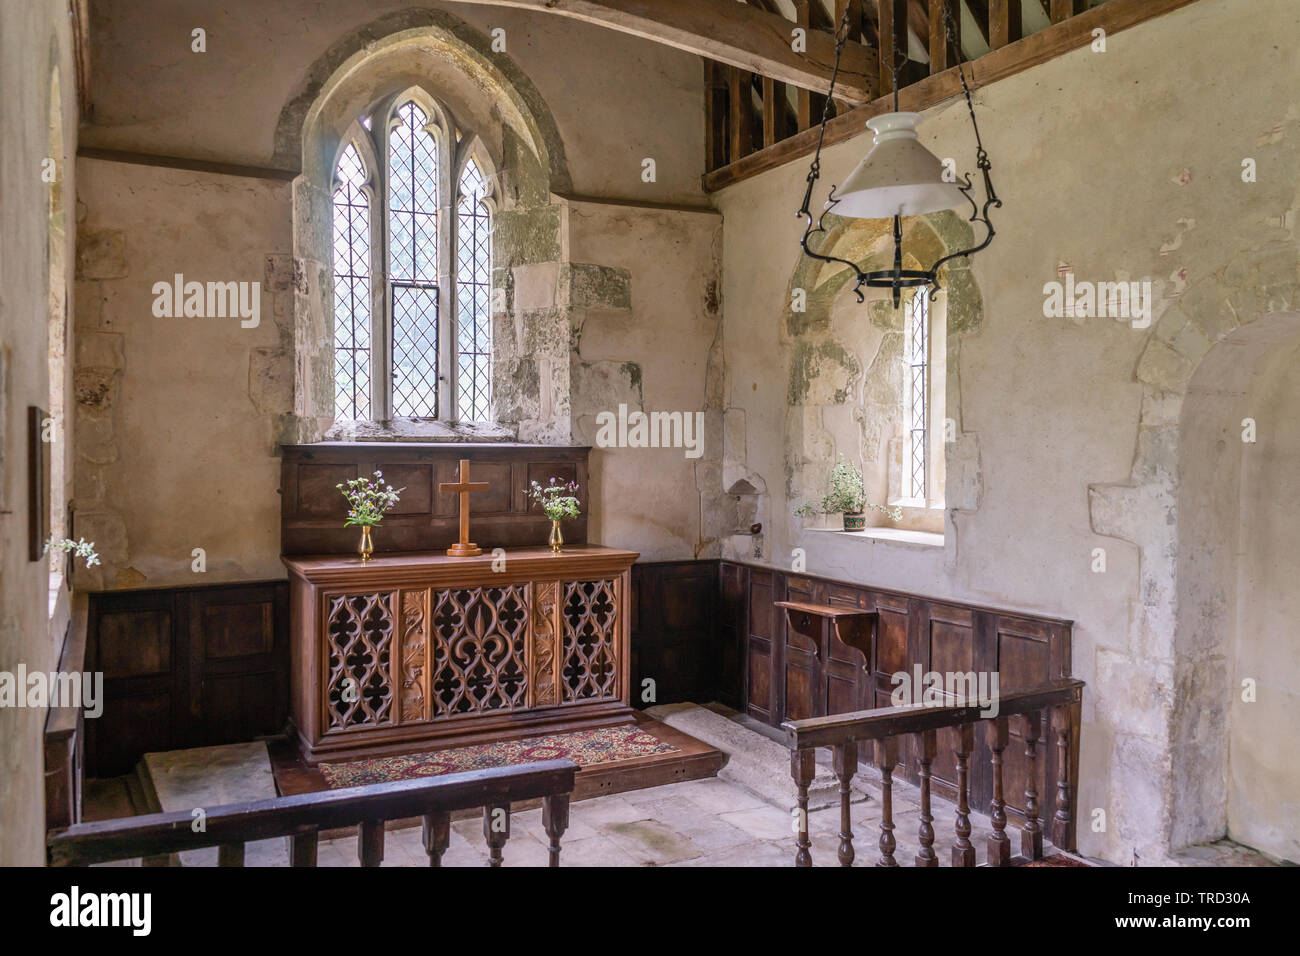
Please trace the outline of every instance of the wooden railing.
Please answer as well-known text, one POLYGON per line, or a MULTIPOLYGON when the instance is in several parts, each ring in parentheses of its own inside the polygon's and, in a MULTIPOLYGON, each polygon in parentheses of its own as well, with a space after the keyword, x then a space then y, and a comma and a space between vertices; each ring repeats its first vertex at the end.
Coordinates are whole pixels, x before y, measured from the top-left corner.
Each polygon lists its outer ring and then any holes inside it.
POLYGON ((319 835, 327 830, 358 827, 358 855, 361 866, 379 866, 384 856, 384 822, 422 817, 424 847, 431 866, 439 866, 450 841, 451 815, 457 811, 482 807, 484 835, 489 851, 489 866, 501 866, 503 848, 509 836, 510 804, 541 798, 543 825, 549 839, 549 866, 559 866, 560 839, 568 825, 569 801, 578 767, 573 761, 562 759, 213 807, 204 812, 202 827, 196 833, 194 813, 186 810, 74 825, 51 831, 47 837, 47 860, 52 866, 76 866, 139 858, 147 865, 168 865, 170 853, 217 846, 219 866, 243 866, 246 843, 288 836, 291 866, 316 866, 319 835))
MULTIPOLYGON (((960 93, 955 51, 944 30, 944 4, 950 4, 969 83, 973 90, 1094 42, 1098 29, 1108 36, 1195 0, 1038 0, 1039 13, 1023 18, 1021 0, 835 0, 833 19, 819 0, 794 0, 796 16, 789 27, 833 33, 849 10, 848 44, 864 47, 879 66, 879 77, 869 91, 876 98, 862 104, 834 101, 824 143, 830 145, 863 134, 866 119, 893 110, 892 65, 908 51, 924 50, 925 61, 907 58, 899 73, 900 109, 920 112, 960 93), (962 11, 979 35, 961 36, 962 11)), ((713 192, 811 153, 816 146, 825 97, 729 65, 705 60, 706 157, 705 192, 713 192)), ((771 0, 745 0, 773 14, 781 11, 771 0)))
POLYGON ((932 707, 924 705, 884 708, 782 723, 791 753, 791 773, 797 788, 798 825, 795 866, 812 866, 808 819, 808 790, 815 774, 815 747, 830 747, 833 751, 833 769, 839 783, 841 821, 838 860, 841 866, 851 866, 855 857, 850 816, 851 784, 858 767, 859 742, 871 741, 882 787, 878 866, 897 866, 892 807, 892 775, 898 764, 900 738, 910 735, 915 739, 920 781, 919 849, 914 865, 925 867, 937 866, 931 805, 931 765, 937 753, 939 730, 946 730, 956 758, 957 778, 955 844, 952 849, 952 866, 974 867, 977 853, 970 840, 970 757, 975 750, 975 726, 983 723, 992 763, 993 795, 989 813, 993 831, 986 846, 989 866, 1007 866, 1012 859, 1003 782, 1003 755, 1009 741, 1009 720, 1021 719, 1028 766, 1019 855, 1030 861, 1043 857, 1043 827, 1038 817, 1040 804, 1036 784, 1039 734, 1043 712, 1050 713, 1049 733, 1055 735, 1058 752, 1055 810, 1051 824, 1051 842, 1061 849, 1074 849, 1076 798, 1071 769, 1077 767, 1077 715, 1084 683, 1070 678, 1000 697, 996 716, 982 716, 982 705, 932 707))

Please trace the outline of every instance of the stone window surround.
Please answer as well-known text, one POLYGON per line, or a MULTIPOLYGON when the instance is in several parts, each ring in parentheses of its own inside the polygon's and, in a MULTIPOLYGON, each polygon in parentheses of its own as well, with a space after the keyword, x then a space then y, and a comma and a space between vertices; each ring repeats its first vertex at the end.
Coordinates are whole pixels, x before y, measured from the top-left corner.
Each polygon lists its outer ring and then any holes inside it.
POLYGON ((455 214, 461 171, 473 160, 489 185, 484 201, 494 220, 501 203, 498 169, 477 135, 461 127, 446 106, 421 86, 412 86, 377 102, 362 115, 372 119, 368 127, 357 116, 337 145, 331 169, 337 171, 340 158, 349 145, 357 147, 369 177, 365 189, 370 198, 372 387, 371 408, 382 416, 367 422, 335 422, 328 431, 325 440, 506 441, 514 439, 507 430, 484 428, 487 423, 461 423, 450 417, 456 406, 456 367, 453 349, 442 349, 437 357, 440 382, 438 419, 382 418, 391 405, 391 322, 387 254, 387 131, 396 108, 413 100, 429 119, 426 127, 437 143, 439 159, 438 177, 439 337, 441 343, 456 343, 457 283, 454 279, 457 219, 455 214), (383 361, 373 361, 376 355, 384 356, 383 361))

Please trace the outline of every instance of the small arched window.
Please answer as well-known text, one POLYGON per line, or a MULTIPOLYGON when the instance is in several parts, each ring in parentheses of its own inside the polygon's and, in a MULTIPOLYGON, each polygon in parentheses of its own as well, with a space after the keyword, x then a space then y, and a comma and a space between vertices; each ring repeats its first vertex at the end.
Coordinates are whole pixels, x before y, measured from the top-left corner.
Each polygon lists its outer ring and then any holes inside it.
POLYGON ((491 180, 468 138, 424 91, 414 90, 385 101, 351 126, 336 164, 334 200, 335 411, 338 421, 442 420, 468 422, 491 422, 491 180))

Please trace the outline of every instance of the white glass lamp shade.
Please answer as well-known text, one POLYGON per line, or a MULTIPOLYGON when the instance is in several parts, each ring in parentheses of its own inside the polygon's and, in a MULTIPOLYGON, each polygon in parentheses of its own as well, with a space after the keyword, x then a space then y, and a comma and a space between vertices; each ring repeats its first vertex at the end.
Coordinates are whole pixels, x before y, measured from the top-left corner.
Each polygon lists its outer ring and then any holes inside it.
POLYGON ((857 218, 886 218, 919 215, 960 206, 968 201, 954 182, 944 182, 942 162, 919 142, 915 128, 923 118, 918 112, 885 113, 866 122, 875 135, 872 149, 836 192, 838 203, 832 210, 836 215, 857 218))

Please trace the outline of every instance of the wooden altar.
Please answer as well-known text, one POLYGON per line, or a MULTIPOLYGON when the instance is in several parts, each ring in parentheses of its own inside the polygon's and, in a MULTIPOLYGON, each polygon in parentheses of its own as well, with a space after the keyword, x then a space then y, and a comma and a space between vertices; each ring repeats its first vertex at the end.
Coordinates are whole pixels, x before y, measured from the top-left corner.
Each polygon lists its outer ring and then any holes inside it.
POLYGON ((440 552, 380 554, 364 564, 354 555, 284 557, 291 584, 293 714, 306 763, 449 747, 630 722, 630 567, 639 555, 630 551, 578 544, 554 555, 548 548, 524 547, 473 557, 450 557, 440 552))

